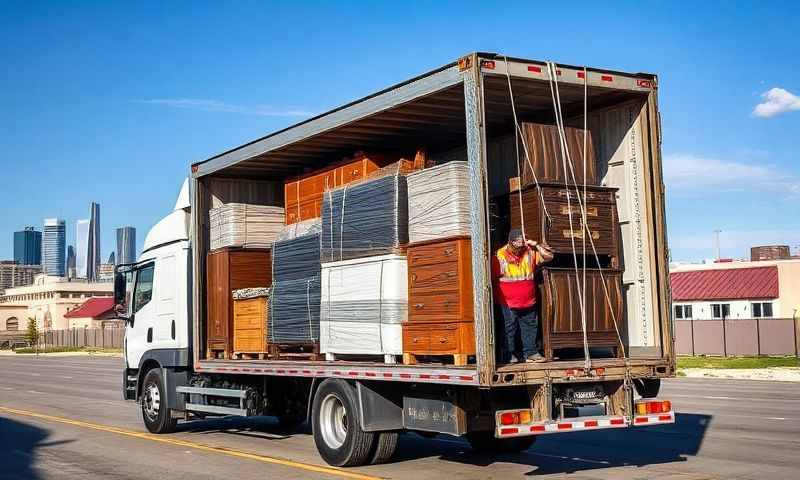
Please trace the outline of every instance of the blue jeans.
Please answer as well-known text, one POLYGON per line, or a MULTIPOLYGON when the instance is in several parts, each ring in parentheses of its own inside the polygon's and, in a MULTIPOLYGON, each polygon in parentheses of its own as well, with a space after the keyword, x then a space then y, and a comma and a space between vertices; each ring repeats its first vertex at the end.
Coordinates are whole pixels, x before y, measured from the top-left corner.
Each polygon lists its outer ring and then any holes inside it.
POLYGON ((504 363, 510 362, 512 354, 522 361, 537 352, 538 316, 535 306, 530 308, 520 309, 513 308, 503 305, 502 310, 504 319, 505 345, 502 354, 504 363), (521 355, 516 346, 516 334, 519 329, 522 348, 521 355))

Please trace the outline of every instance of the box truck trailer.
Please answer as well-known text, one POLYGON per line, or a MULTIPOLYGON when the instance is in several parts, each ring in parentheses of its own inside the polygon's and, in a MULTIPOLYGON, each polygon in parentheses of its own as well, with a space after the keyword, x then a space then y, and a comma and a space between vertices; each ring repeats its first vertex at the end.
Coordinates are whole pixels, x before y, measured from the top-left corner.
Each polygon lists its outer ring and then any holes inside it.
MULTIPOLYGON (((465 436, 474 448, 511 451, 529 448, 539 435, 572 431, 651 426, 675 421, 672 403, 657 396, 661 379, 675 375, 675 360, 671 322, 657 76, 566 65, 475 52, 435 70, 195 164, 173 210, 150 230, 137 263, 117 267, 114 296, 126 325, 122 386, 125 398, 139 403, 146 428, 153 433, 171 433, 177 421, 229 415, 247 416, 274 415, 285 425, 308 421, 321 457, 330 465, 353 466, 387 461, 395 450, 399 433, 413 431, 465 436), (458 156, 468 167, 469 235, 474 351, 467 362, 389 362, 384 359, 319 358, 223 358, 208 351, 207 326, 216 314, 207 308, 207 256, 210 250, 209 210, 234 202, 283 206, 285 181, 311 169, 318 169, 354 150, 372 148, 414 149, 422 145, 441 163, 458 156), (597 175, 615 194, 615 232, 619 247, 615 269, 621 274, 619 318, 615 318, 617 348, 612 355, 598 353, 581 322, 569 333, 585 339, 578 356, 560 355, 543 362, 500 363, 496 348, 502 341, 492 289, 493 222, 499 217, 492 199, 513 194, 520 186, 508 181, 518 173, 494 157, 502 139, 519 135, 522 120, 567 127, 584 127, 590 132, 597 175)), ((573 194, 566 190, 566 196, 580 205, 580 185, 573 194)), ((587 209, 581 204, 575 215, 586 215, 587 209)))

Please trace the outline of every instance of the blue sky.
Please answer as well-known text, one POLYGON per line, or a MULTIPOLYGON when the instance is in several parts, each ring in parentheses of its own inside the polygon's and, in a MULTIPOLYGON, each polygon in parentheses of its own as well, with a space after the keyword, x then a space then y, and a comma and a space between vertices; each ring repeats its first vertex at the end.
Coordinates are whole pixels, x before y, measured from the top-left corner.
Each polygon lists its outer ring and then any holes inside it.
POLYGON ((671 247, 674 260, 696 260, 714 256, 713 229, 722 229, 722 256, 746 257, 749 244, 780 242, 800 247, 800 166, 796 149, 800 131, 800 57, 797 53, 800 12, 799 2, 624 2, 609 6, 601 2, 570 2, 566 7, 536 2, 403 2, 225 2, 0 2, 0 57, 5 65, 0 80, 0 162, 3 181, 0 190, 0 259, 12 257, 12 232, 32 223, 40 229, 43 217, 58 216, 68 220, 68 244, 74 241, 75 220, 88 217, 90 201, 101 203, 103 257, 114 249, 113 227, 129 224, 137 227, 140 247, 147 230, 171 208, 189 164, 449 62, 470 50, 493 51, 515 56, 659 75, 671 247))

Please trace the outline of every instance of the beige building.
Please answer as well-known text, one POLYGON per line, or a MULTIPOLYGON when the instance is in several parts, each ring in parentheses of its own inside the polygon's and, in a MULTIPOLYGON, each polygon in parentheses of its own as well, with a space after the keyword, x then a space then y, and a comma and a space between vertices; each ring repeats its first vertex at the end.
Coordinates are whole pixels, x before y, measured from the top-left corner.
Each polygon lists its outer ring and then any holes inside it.
POLYGON ((13 261, 0 261, 0 295, 6 290, 10 288, 29 285, 33 283, 35 276, 42 273, 42 267, 39 265, 20 265, 13 261))
POLYGON ((70 328, 69 318, 65 318, 65 314, 84 304, 87 299, 94 297, 113 297, 113 283, 91 283, 63 278, 44 275, 38 275, 32 285, 7 289, 4 294, 0 296, 0 331, 17 329, 24 330, 27 325, 28 318, 34 318, 40 331, 57 330, 70 328))

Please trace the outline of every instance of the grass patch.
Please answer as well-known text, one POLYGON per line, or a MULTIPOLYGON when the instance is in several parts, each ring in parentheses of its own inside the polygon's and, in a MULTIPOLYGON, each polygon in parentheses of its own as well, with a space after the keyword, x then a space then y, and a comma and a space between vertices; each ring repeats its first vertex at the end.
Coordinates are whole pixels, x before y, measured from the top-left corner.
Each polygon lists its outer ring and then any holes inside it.
POLYGON ((122 353, 122 349, 118 348, 79 347, 59 346, 61 347, 51 347, 36 349, 32 347, 28 347, 15 349, 15 353, 21 354, 48 353, 80 352, 97 353, 122 353))
POLYGON ((706 357, 699 356, 693 357, 679 356, 677 360, 677 365, 679 369, 684 368, 736 369, 754 369, 774 367, 800 367, 800 359, 793 357, 706 357))

